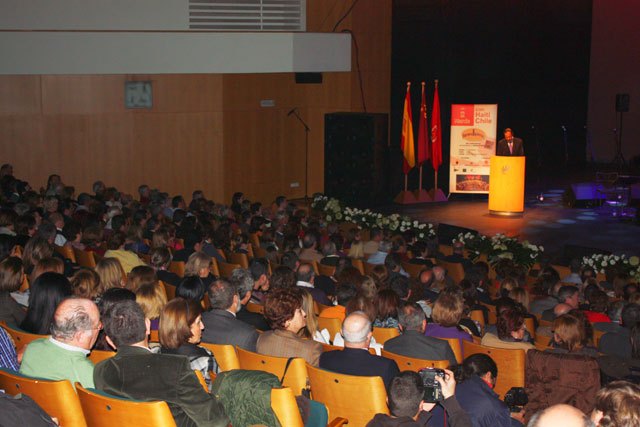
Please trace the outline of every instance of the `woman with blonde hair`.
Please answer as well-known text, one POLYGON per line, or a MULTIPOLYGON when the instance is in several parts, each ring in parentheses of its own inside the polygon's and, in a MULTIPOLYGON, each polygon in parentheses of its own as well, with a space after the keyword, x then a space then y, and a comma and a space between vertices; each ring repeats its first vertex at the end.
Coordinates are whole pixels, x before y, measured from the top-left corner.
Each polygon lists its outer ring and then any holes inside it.
POLYGON ((209 372, 218 373, 219 368, 211 352, 204 348, 197 345, 200 341, 204 325, 201 318, 202 308, 197 302, 180 298, 176 298, 165 305, 160 315, 159 339, 161 346, 161 353, 166 354, 172 354, 185 356, 189 358, 191 369, 200 371, 205 379, 208 389, 211 390, 211 378, 209 372))
POLYGON ((21 323, 25 317, 25 312, 19 304, 12 298, 10 294, 20 289, 24 276, 23 264, 20 258, 16 257, 8 257, 0 262, 0 321, 4 321, 16 325, 21 323))
POLYGON ((78 297, 90 299, 95 301, 98 296, 98 292, 100 281, 100 277, 94 270, 86 269, 80 269, 74 274, 70 280, 74 295, 78 297))
POLYGON ((436 300, 432 312, 432 323, 428 323, 425 331, 425 335, 437 338, 458 338, 461 349, 463 346, 463 341, 467 341, 472 342, 471 335, 463 330, 458 325, 463 315, 465 306, 463 298, 459 293, 444 289, 440 294, 436 300))
POLYGON ((28 241, 23 250, 22 259, 25 273, 30 274, 41 259, 52 257, 54 252, 54 248, 44 237, 34 236, 28 241))
POLYGON ((167 297, 163 286, 157 280, 153 282, 143 284, 135 291, 136 297, 136 302, 141 306, 146 318, 150 319, 151 323, 151 330, 159 330, 159 319, 162 310, 167 303, 167 297))
POLYGON ((99 261, 94 269, 100 278, 100 282, 98 292, 99 297, 107 290, 111 288, 124 288, 126 284, 126 275, 118 259, 106 257, 99 261))
POLYGON ((315 307, 313 298, 310 292, 303 289, 302 294, 303 300, 302 309, 307 313, 306 322, 306 326, 298 332, 298 336, 305 338, 314 339, 318 330, 318 317, 315 312, 315 307))
POLYGON ((581 318, 574 310, 570 313, 564 314, 555 319, 553 323, 553 337, 551 345, 555 348, 546 351, 563 353, 580 354, 597 357, 597 349, 587 345, 590 341, 589 334, 584 324, 589 322, 585 318, 581 318))
POLYGON ((188 260, 185 266, 185 272, 184 277, 193 276, 198 276, 203 282, 207 290, 209 286, 216 278, 210 271, 212 263, 212 258, 205 253, 200 251, 201 252, 195 252, 189 256, 188 260))
POLYGON ((46 272, 53 272, 61 274, 65 273, 64 272, 64 263, 61 259, 53 257, 47 257, 49 258, 44 258, 38 261, 36 265, 35 265, 29 278, 30 283, 32 283, 42 274, 46 272))

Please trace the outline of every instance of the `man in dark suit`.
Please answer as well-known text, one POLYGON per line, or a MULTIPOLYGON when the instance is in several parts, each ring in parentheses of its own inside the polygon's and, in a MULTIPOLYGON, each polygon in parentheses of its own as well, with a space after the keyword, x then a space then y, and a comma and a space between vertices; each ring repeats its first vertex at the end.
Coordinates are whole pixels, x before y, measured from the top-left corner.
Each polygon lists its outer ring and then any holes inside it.
POLYGON ((390 359, 370 354, 368 350, 372 335, 371 328, 371 320, 362 312, 354 312, 345 318, 342 327, 342 333, 345 343, 344 350, 325 352, 320 356, 319 367, 331 371, 343 374, 361 376, 380 376, 388 390, 392 380, 399 372, 396 362, 390 359))
POLYGON ((150 329, 150 320, 145 318, 141 308, 135 301, 122 301, 113 306, 105 321, 104 327, 107 341, 112 347, 117 348, 117 355, 97 364, 94 370, 94 381, 97 389, 116 396, 146 401, 166 401, 177 425, 181 427, 203 426, 210 427, 225 427, 231 424, 220 403, 203 389, 190 365, 188 358, 183 356, 151 353, 148 347, 148 336, 150 329))
POLYGON ((332 304, 325 293, 322 290, 315 288, 314 284, 315 274, 312 265, 308 263, 301 263, 296 273, 296 286, 304 289, 310 293, 316 302, 325 305, 330 305, 332 304))
POLYGON ((448 360, 452 366, 456 364, 455 356, 447 341, 431 337, 425 336, 424 333, 427 321, 423 310, 416 304, 407 304, 398 312, 400 327, 403 334, 385 342, 384 347, 386 351, 397 354, 409 357, 430 360, 448 360))
POLYGON ((211 308, 212 309, 202 314, 202 321, 205 327, 202 334, 202 341, 215 344, 227 344, 237 346, 256 353, 256 345, 258 334, 255 328, 248 324, 237 319, 236 314, 241 305, 239 297, 234 287, 226 280, 220 279, 213 282, 209 288, 208 293, 211 308))
POLYGON ((497 142, 496 155, 499 156, 525 156, 524 152, 523 143, 522 139, 514 137, 511 129, 507 127, 504 131, 504 138, 497 142))
POLYGON ((623 309, 621 315, 621 327, 619 332, 609 332, 604 334, 599 341, 598 350, 603 353, 610 355, 616 355, 624 359, 632 359, 631 329, 635 325, 640 324, 640 305, 633 303, 628 303, 623 309))

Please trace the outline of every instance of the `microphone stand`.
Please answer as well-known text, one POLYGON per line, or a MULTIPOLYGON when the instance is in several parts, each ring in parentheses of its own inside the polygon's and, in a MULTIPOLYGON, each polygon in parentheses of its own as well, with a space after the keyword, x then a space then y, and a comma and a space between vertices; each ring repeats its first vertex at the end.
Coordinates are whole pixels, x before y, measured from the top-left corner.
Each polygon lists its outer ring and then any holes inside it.
POLYGON ((301 118, 296 109, 290 111, 299 121, 303 126, 305 130, 305 204, 309 203, 308 202, 308 138, 310 129, 306 122, 301 118))

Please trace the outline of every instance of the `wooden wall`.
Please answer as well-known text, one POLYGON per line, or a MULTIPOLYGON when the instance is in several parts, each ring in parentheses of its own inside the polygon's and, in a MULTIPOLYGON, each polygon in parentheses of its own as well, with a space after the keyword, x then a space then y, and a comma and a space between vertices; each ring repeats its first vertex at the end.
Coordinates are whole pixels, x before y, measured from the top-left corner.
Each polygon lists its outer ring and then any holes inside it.
MULTIPOLYGON (((100 179, 126 192, 135 192, 139 184, 146 183, 173 194, 183 194, 188 200, 193 189, 202 189, 207 197, 219 201, 228 201, 234 191, 242 191, 253 200, 270 201, 280 193, 292 198, 304 196, 304 127, 288 111, 295 106, 309 126, 309 194, 323 190, 324 168, 323 150, 325 113, 337 111, 363 111, 354 51, 352 73, 323 73, 323 84, 296 84, 292 73, 270 74, 138 75, 0 76, 0 163, 13 163, 16 176, 28 180, 35 188, 45 184, 48 174, 59 173, 65 182, 76 186, 77 191, 88 191, 93 181, 100 179), (124 108, 124 84, 126 80, 153 80, 154 104, 152 110, 128 110, 124 108), (259 107, 262 99, 275 100, 275 107, 259 107), (289 186, 294 182, 300 183, 296 189, 289 186)), ((367 111, 389 113, 390 88, 391 0, 362 0, 337 30, 348 28, 355 32, 358 47, 367 111)), ((330 31, 349 5, 342 3, 308 0, 308 32, 330 31)))

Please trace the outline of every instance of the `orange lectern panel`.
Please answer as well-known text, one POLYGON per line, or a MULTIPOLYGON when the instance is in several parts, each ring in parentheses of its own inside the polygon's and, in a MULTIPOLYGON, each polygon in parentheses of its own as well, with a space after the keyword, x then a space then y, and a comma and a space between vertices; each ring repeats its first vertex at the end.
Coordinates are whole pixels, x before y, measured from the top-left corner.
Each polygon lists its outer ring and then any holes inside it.
POLYGON ((505 156, 492 156, 490 163, 489 209, 491 214, 504 215, 521 215, 524 210, 525 167, 525 157, 505 156))

